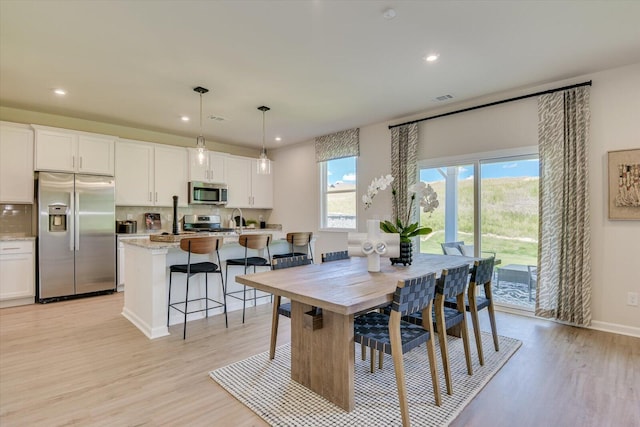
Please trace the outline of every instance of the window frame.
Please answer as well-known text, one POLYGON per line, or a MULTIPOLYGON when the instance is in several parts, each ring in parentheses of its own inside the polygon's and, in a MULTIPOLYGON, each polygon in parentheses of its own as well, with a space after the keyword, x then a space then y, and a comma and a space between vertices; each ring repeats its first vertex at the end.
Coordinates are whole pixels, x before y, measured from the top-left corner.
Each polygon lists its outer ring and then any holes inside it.
POLYGON ((319 202, 320 206, 319 231, 338 232, 353 232, 357 230, 358 218, 358 184, 358 160, 359 156, 350 156, 342 158, 334 159, 318 162, 319 168, 319 192, 320 198, 319 202), (331 192, 331 194, 335 194, 354 193, 356 203, 355 220, 355 224, 353 228, 347 228, 329 227, 327 224, 327 197, 328 179, 327 170, 328 162, 335 160, 345 159, 344 158, 354 158, 355 162, 355 174, 356 178, 354 190, 346 190, 331 192))

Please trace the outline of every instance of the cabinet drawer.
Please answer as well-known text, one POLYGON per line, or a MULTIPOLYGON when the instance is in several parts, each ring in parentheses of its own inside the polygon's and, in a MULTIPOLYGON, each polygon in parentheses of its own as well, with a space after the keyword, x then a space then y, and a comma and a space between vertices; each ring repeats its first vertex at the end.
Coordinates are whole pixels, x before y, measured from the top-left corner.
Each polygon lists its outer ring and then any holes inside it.
POLYGON ((33 253, 33 242, 29 241, 6 241, 4 242, 0 242, 0 255, 12 254, 33 253))

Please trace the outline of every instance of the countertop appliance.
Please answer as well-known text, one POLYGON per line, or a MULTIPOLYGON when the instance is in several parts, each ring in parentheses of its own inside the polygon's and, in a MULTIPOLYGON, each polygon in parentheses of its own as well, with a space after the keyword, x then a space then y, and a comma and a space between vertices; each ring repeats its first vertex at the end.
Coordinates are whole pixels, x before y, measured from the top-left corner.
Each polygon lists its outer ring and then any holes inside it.
POLYGON ((182 220, 183 224, 183 231, 209 232, 213 233, 217 232, 222 233, 230 233, 235 231, 233 229, 221 227, 220 216, 218 215, 185 215, 182 220))
POLYGON ((116 286, 115 279, 115 244, 116 238, 114 230, 115 212, 114 177, 59 173, 39 172, 37 176, 38 232, 38 301, 45 302, 85 294, 114 292, 116 286))
POLYGON ((120 221, 122 220, 116 221, 116 233, 121 234, 136 234, 137 232, 137 221, 129 220, 122 221, 120 221))
POLYGON ((188 195, 189 193, 189 204, 225 205, 228 200, 228 192, 227 185, 225 184, 206 183, 202 182, 193 181, 189 183, 188 195))

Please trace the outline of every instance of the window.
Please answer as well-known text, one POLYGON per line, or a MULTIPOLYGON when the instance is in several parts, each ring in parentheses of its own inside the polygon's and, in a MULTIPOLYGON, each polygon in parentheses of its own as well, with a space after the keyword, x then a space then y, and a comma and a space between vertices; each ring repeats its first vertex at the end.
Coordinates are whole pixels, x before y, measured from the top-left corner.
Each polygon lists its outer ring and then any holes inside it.
POLYGON ((321 223, 320 228, 325 229, 356 229, 356 204, 357 200, 356 188, 356 156, 320 162, 321 204, 321 223))

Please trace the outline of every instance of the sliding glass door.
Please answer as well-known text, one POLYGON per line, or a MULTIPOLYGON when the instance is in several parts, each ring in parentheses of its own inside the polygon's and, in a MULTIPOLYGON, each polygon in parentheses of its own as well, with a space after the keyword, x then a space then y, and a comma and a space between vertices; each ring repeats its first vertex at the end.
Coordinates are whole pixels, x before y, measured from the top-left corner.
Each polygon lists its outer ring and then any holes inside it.
POLYGON ((420 180, 430 184, 438 194, 440 207, 431 214, 421 213, 421 223, 432 228, 435 232, 420 239, 420 252, 445 254, 447 243, 461 242, 462 255, 487 257, 495 256, 497 262, 493 288, 497 303, 529 310, 533 309, 535 302, 535 279, 537 261, 539 164, 537 153, 521 155, 479 157, 472 160, 467 158, 459 162, 448 160, 441 166, 424 165, 420 169, 420 180))

